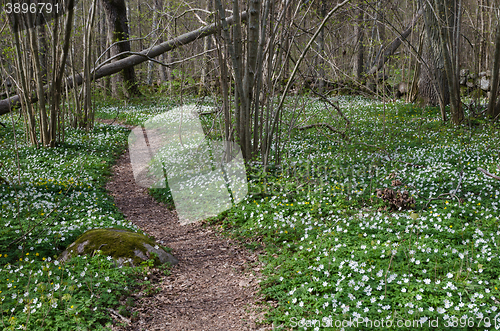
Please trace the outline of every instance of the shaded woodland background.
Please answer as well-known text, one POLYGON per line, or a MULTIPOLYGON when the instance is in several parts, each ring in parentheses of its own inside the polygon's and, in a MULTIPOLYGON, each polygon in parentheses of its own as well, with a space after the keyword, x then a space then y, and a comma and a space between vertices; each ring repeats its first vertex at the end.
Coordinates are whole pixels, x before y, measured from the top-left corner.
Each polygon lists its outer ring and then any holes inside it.
POLYGON ((406 101, 441 107, 441 120, 461 124, 468 116, 498 119, 500 104, 497 99, 500 55, 499 5, 493 0, 430 0, 274 1, 256 0, 224 2, 213 0, 191 2, 159 0, 95 0, 76 2, 74 8, 57 19, 45 23, 40 15, 32 18, 39 25, 17 32, 12 27, 12 19, 3 11, 0 16, 1 82, 0 93, 0 112, 4 117, 13 108, 22 113, 31 145, 54 146, 63 139, 66 125, 91 129, 94 119, 94 100, 108 98, 123 99, 162 96, 181 98, 185 95, 217 98, 225 122, 224 139, 239 140, 246 160, 256 156, 267 163, 272 145, 282 124, 280 120, 285 95, 292 93, 307 93, 324 98, 342 94, 356 94, 388 100, 402 98, 406 101))

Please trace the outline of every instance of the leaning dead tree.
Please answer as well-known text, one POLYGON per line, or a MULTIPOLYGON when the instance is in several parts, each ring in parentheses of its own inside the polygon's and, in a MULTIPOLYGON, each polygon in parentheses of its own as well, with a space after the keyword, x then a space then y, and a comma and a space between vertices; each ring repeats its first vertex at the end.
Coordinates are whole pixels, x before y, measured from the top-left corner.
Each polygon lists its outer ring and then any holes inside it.
POLYGON ((413 30, 419 19, 422 15, 424 11, 424 7, 421 7, 412 20, 408 27, 402 32, 400 36, 398 36, 385 48, 384 52, 379 54, 374 61, 374 63, 371 68, 367 72, 367 76, 375 74, 377 71, 381 70, 384 65, 396 52, 405 39, 407 39, 413 30))
MULTIPOLYGON (((126 52, 126 54, 119 54, 120 56, 125 55, 129 56, 111 63, 101 65, 93 70, 90 77, 95 80, 120 72, 124 69, 132 67, 149 60, 159 63, 155 58, 160 55, 197 40, 214 34, 219 31, 221 27, 219 24, 214 23, 198 29, 181 35, 142 52, 126 52)), ((0 101, 0 115, 3 115, 20 106, 21 102, 21 98, 18 94, 9 98, 0 101)), ((65 81, 66 86, 70 88, 81 85, 84 80, 84 76, 81 72, 80 74, 75 75, 75 79, 68 77, 65 81)), ((247 17, 247 12, 242 12, 239 16, 239 21, 246 21, 247 17)), ((228 25, 234 24, 234 17, 232 16, 225 19, 228 25)), ((35 103, 38 99, 34 93, 27 101, 35 103)), ((45 85, 44 90, 46 94, 50 86, 45 85)))

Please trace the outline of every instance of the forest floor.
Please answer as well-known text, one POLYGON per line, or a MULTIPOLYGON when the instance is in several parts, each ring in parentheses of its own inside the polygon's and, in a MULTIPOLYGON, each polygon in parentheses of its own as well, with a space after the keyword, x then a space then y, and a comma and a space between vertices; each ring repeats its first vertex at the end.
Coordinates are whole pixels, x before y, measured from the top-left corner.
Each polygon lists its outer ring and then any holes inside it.
POLYGON ((270 326, 258 325, 258 320, 263 318, 263 308, 258 304, 261 300, 258 293, 261 274, 258 259, 258 251, 251 252, 233 240, 222 237, 215 227, 197 223, 183 226, 179 224, 176 212, 157 202, 148 194, 146 189, 136 185, 133 174, 128 152, 122 155, 113 169, 113 176, 107 187, 124 216, 162 244, 172 249, 172 253, 180 262, 170 269, 168 276, 152 269, 149 277, 154 290, 146 292, 142 291, 133 297, 135 304, 133 311, 134 318, 125 326, 115 326, 114 330, 177 330, 216 331, 231 330, 271 330, 270 326))
MULTIPOLYGON (((264 318, 277 329, 318 328, 338 330, 349 321, 391 321, 392 325, 414 321, 427 331, 437 324, 445 328, 470 319, 474 329, 491 329, 492 321, 499 322, 498 294, 500 290, 499 239, 499 208, 500 182, 492 177, 498 175, 500 150, 499 127, 482 120, 475 120, 469 112, 467 125, 458 126, 441 122, 439 107, 424 108, 400 102, 385 103, 358 97, 334 97, 352 124, 345 131, 346 139, 320 129, 283 131, 289 140, 280 151, 281 161, 270 165, 266 171, 257 163, 247 163, 248 193, 243 200, 218 216, 205 221, 217 227, 178 227, 165 210, 150 216, 149 207, 125 213, 130 220, 145 220, 149 227, 165 228, 160 236, 137 222, 145 231, 166 242, 181 259, 181 264, 173 269, 173 276, 166 284, 175 283, 173 289, 160 291, 181 294, 169 297, 165 310, 173 315, 166 321, 191 327, 202 330, 215 320, 212 316, 228 316, 240 320, 236 312, 216 303, 203 306, 204 300, 217 301, 208 295, 190 294, 181 291, 212 291, 200 285, 213 271, 195 276, 203 270, 202 262, 227 274, 208 283, 216 289, 240 295, 239 286, 241 280, 249 280, 232 261, 234 268, 223 268, 230 245, 219 240, 216 248, 229 247, 225 252, 209 251, 203 237, 219 233, 243 241, 245 247, 263 247, 265 253, 257 252, 260 264, 255 264, 261 274, 248 287, 248 297, 240 299, 251 304, 259 301, 256 292, 263 296, 269 308, 264 318), (182 300, 193 300, 189 295, 200 295, 191 307, 201 307, 199 316, 208 317, 207 324, 190 324, 189 317, 171 307, 178 305, 189 307, 182 300), (199 278, 193 290, 181 285, 199 278), (192 244, 187 238, 197 241, 197 235, 201 244, 192 244)), ((347 124, 341 116, 334 117, 320 99, 299 96, 288 99, 295 104, 303 104, 303 116, 291 111, 283 123, 327 123, 337 129, 347 124)), ((121 108, 111 107, 101 109, 102 118, 115 118, 139 125, 173 108, 169 105, 131 107, 117 116, 121 108)), ((211 131, 218 119, 214 116, 200 120, 208 138, 218 139, 217 133, 211 131)), ((166 189, 150 190, 156 200, 171 204, 172 194, 166 189)), ((128 185, 120 195, 141 204, 135 193, 131 172, 128 185)), ((236 261, 244 262, 252 255, 233 246, 236 261)), ((141 307, 143 326, 151 323, 141 307)), ((144 299, 143 308, 148 302, 158 305, 155 297, 144 299)), ((228 324, 214 326, 219 330, 226 330, 228 324)), ((243 326, 231 326, 235 330, 243 330, 243 326)), ((217 292, 217 297, 221 299, 224 293, 217 292)))

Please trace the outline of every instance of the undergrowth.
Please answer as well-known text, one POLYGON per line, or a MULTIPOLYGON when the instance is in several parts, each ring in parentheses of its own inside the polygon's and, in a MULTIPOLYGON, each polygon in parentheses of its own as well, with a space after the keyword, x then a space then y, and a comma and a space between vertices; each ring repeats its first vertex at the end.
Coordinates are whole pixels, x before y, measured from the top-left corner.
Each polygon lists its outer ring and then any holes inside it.
POLYGON ((136 226, 124 219, 104 187, 114 161, 124 150, 128 131, 118 126, 97 125, 93 131, 69 130, 64 143, 55 148, 34 148, 26 145, 21 126, 13 128, 7 120, 4 127, 0 127, 0 176, 3 180, 0 185, 0 329, 5 330, 107 330, 112 322, 108 308, 115 308, 125 316, 130 316, 131 303, 125 299, 132 293, 138 291, 145 272, 144 267, 117 267, 111 258, 97 253, 92 256, 78 256, 65 263, 58 262, 58 255, 80 235, 89 229, 115 227, 141 232, 136 226), (14 130, 18 144, 17 149, 14 142, 14 130))
MULTIPOLYGON (((267 251, 262 257, 265 279, 261 284, 261 291, 270 306, 266 321, 278 329, 328 330, 397 328, 402 329, 436 329, 473 330, 496 329, 500 327, 499 202, 500 182, 483 174, 477 167, 499 174, 500 140, 497 126, 471 119, 459 127, 441 123, 437 108, 422 108, 399 102, 385 104, 356 97, 344 97, 334 100, 351 121, 344 138, 326 129, 290 130, 290 141, 282 146, 280 163, 271 163, 266 172, 258 162, 248 164, 249 193, 245 200, 209 221, 223 228, 229 234, 247 241, 259 238, 267 251), (377 189, 403 194, 415 201, 402 208, 377 196, 377 189)), ((303 125, 325 121, 335 128, 343 128, 345 123, 317 99, 309 98, 299 120, 303 125)), ((139 123, 169 107, 154 109, 131 109, 123 116, 130 122, 139 123)), ((292 112, 284 112, 283 123, 289 123, 292 112)), ((169 191, 152 192, 157 197, 169 191)), ((169 201, 169 195, 158 198, 169 201)))

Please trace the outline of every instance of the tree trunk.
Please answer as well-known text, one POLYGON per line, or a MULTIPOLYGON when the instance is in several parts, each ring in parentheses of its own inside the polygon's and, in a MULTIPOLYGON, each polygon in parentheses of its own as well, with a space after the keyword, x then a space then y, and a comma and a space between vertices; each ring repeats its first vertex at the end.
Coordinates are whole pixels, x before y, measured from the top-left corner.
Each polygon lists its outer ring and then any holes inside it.
MULTIPOLYGON (((424 63, 422 63, 418 88, 419 92, 419 97, 423 100, 424 104, 433 106, 442 104, 445 105, 449 104, 449 98, 448 83, 444 69, 444 61, 440 42, 439 23, 436 18, 434 8, 424 1, 420 0, 421 6, 425 6, 424 15, 426 37, 424 41, 424 46, 422 58, 424 63)), ((442 114, 442 119, 445 120, 445 114, 442 114)))
POLYGON ((244 146, 247 158, 250 158, 251 152, 251 135, 250 131, 251 125, 251 109, 254 98, 254 84, 257 67, 257 61, 259 45, 260 25, 260 7, 261 5, 260 0, 250 0, 249 9, 249 15, 247 27, 248 27, 247 58, 243 86, 244 100, 244 122, 242 125, 245 132, 244 135, 245 139, 244 143, 245 147, 244 146))
MULTIPOLYGON (((223 101, 224 122, 225 122, 224 129, 225 127, 224 136, 224 141, 231 141, 230 133, 232 126, 230 114, 229 110, 230 106, 229 101, 228 75, 227 70, 227 64, 225 60, 228 58, 223 56, 223 51, 221 47, 222 43, 220 42, 216 42, 218 59, 220 71, 220 84, 223 101)), ((216 37, 216 41, 220 41, 221 37, 219 33, 216 37)))
MULTIPOLYGON (((235 23, 233 27, 233 47, 233 51, 230 51, 233 65, 234 76, 234 80, 236 88, 234 102, 236 117, 236 124, 238 136, 242 151, 243 157, 246 158, 246 149, 245 151, 246 144, 244 143, 246 139, 245 134, 246 131, 244 126, 245 120, 245 115, 246 103, 245 93, 243 90, 243 76, 244 78, 242 55, 243 57, 242 40, 242 33, 241 22, 239 18, 240 13, 239 4, 239 0, 232 0, 233 6, 233 14, 235 17, 235 23)), ((226 39, 227 42, 230 39, 226 39)))
MULTIPOLYGON (((156 32, 158 28, 158 24, 157 20, 158 14, 157 12, 159 7, 158 0, 154 0, 153 3, 153 10, 152 27, 151 38, 156 42, 157 38, 157 34, 156 32)), ((153 61, 149 61, 148 63, 147 70, 147 83, 148 85, 152 85, 153 81, 154 69, 154 65, 153 61)), ((140 5, 140 0, 139 2, 139 7, 140 5)))
POLYGON ((35 27, 28 30, 29 32, 28 36, 30 40, 30 45, 31 51, 33 55, 33 60, 35 69, 34 72, 36 88, 38 98, 38 102, 40 114, 40 135, 41 141, 43 146, 49 146, 50 142, 49 121, 46 104, 47 102, 43 86, 42 77, 42 72, 39 55, 38 42, 38 38, 36 38, 36 27, 35 27))
POLYGON ((444 25, 439 27, 442 54, 443 54, 445 72, 447 77, 450 99, 450 107, 453 124, 459 124, 463 120, 464 116, 460 98, 459 71, 459 62, 460 46, 459 42, 460 38, 461 0, 444 3, 439 0, 435 0, 435 5, 438 9, 438 13, 444 25))
POLYGON ((262 131, 264 124, 262 120, 264 118, 261 114, 260 103, 264 94, 261 87, 262 87, 264 76, 263 70, 264 52, 264 46, 266 39, 265 39, 268 23, 271 4, 267 0, 264 5, 263 16, 261 20, 259 46, 258 44, 256 70, 258 74, 257 76, 255 88, 256 92, 254 96, 256 99, 253 106, 254 115, 253 144, 252 154, 254 155, 257 153, 259 146, 262 142, 262 131))
POLYGON ((496 32, 495 45, 495 49, 493 62, 492 81, 490 97, 488 105, 487 114, 491 119, 496 119, 500 114, 500 98, 497 102, 498 91, 499 87, 500 63, 500 24, 498 24, 496 32))
POLYGON ((83 66, 84 74, 83 97, 84 97, 83 104, 83 111, 84 115, 79 125, 82 129, 83 128, 89 129, 93 127, 93 117, 92 101, 91 70, 92 59, 91 52, 92 38, 93 40, 92 28, 95 15, 95 10, 96 0, 93 0, 91 5, 89 18, 87 18, 86 29, 83 41, 84 45, 84 49, 83 66))
MULTIPOLYGON (((172 90, 172 86, 171 81, 173 80, 173 76, 171 67, 161 66, 161 73, 160 73, 163 82, 168 82, 169 92, 173 91, 172 90)), ((173 62, 172 56, 172 52, 167 52, 162 54, 162 63, 169 63, 173 62)), ((167 40, 173 37, 171 24, 167 22, 165 30, 167 40)), ((161 7, 162 13, 164 8, 166 9, 171 7, 169 1, 161 1, 161 7)), ((167 12, 168 17, 172 16, 171 12, 167 12)))
POLYGON ((365 54, 364 37, 365 32, 364 31, 363 20, 364 22, 364 11, 363 6, 364 5, 360 4, 357 11, 356 18, 356 23, 354 26, 354 33, 356 37, 357 50, 355 58, 354 67, 354 74, 357 80, 362 78, 364 70, 364 58, 365 54))
POLYGON ((245 130, 242 124, 245 120, 243 111, 245 107, 244 103, 245 101, 243 89, 243 80, 241 60, 242 53, 241 44, 241 24, 238 0, 233 0, 233 14, 235 25, 233 28, 233 39, 231 43, 229 31, 229 26, 225 17, 225 11, 220 0, 216 0, 217 9, 221 20, 225 43, 228 48, 232 62, 233 72, 235 84, 235 97, 234 101, 235 111, 235 117, 236 121, 235 125, 239 141, 241 145, 243 157, 246 159, 246 155, 244 140, 245 142, 245 130))
POLYGON ((434 2, 425 2, 421 0, 421 6, 426 4, 426 8, 424 14, 426 33, 426 39, 423 59, 424 63, 421 69, 421 75, 419 83, 419 93, 421 97, 426 104, 433 105, 439 104, 443 121, 446 121, 445 106, 449 104, 452 115, 452 119, 455 124, 460 123, 464 117, 460 99, 459 72, 458 64, 459 54, 459 43, 461 11, 461 1, 449 0, 434 0, 434 2))
MULTIPOLYGON (((111 53, 109 49, 108 50, 109 45, 109 41, 107 37, 110 29, 109 24, 106 24, 107 22, 106 14, 103 9, 103 0, 99 0, 99 6, 98 13, 100 13, 99 27, 100 47, 101 51, 100 52, 100 57, 104 51, 106 53, 104 58, 111 58, 111 53)), ((104 81, 103 86, 104 89, 103 92, 105 96, 109 96, 111 92, 111 77, 108 76, 104 81)))
MULTIPOLYGON (((207 89, 206 84, 207 86, 207 75, 210 70, 210 58, 207 53, 211 48, 212 47, 211 42, 211 38, 204 38, 203 45, 203 52, 205 53, 203 56, 201 72, 200 85, 199 92, 200 94, 205 90, 207 89)), ((206 11, 208 12, 212 12, 213 8, 213 0, 206 0, 206 11)))
POLYGON ((478 59, 478 73, 482 71, 485 65, 487 44, 486 46, 487 39, 485 36, 487 31, 485 21, 486 21, 485 16, 485 8, 490 5, 484 0, 480 0, 478 6, 480 21, 480 26, 477 37, 479 42, 478 59))
MULTIPOLYGON (((110 37, 111 43, 119 42, 111 48, 111 56, 114 56, 118 54, 131 51, 130 41, 128 41, 129 37, 129 31, 126 5, 124 0, 102 0, 107 17, 108 24, 110 25, 110 37)), ((136 81, 134 68, 133 66, 123 69, 122 74, 126 92, 129 96, 136 95, 140 95, 136 81)))
MULTIPOLYGON (((54 80, 51 86, 51 102, 50 137, 51 137, 50 146, 55 148, 56 140, 56 135, 58 128, 58 124, 57 120, 60 112, 60 103, 62 98, 63 86, 63 78, 70 47, 72 29, 74 22, 74 6, 75 0, 69 0, 69 10, 67 14, 64 29, 64 36, 62 49, 60 50, 60 54, 54 54, 54 60, 53 73, 54 80), (60 57, 60 62, 56 64, 55 58, 60 57)), ((55 36, 58 30, 56 26, 53 31, 55 36)))
MULTIPOLYGON (((324 59, 325 53, 324 55, 325 43, 325 27, 322 28, 318 37, 318 54, 319 52, 318 61, 318 89, 320 93, 323 93, 324 88, 325 84, 325 72, 324 68, 325 66, 324 59)), ((323 20, 327 13, 326 8, 325 0, 320 1, 320 19, 323 20)))
POLYGON ((47 73, 47 50, 48 52, 47 35, 45 25, 46 24, 45 19, 40 14, 37 18, 38 35, 39 41, 39 53, 41 69, 41 75, 43 83, 46 84, 48 80, 47 73))
MULTIPOLYGON (((106 21, 105 14, 102 9, 102 0, 97 1, 97 8, 96 12, 97 16, 97 23, 98 57, 100 57, 106 49, 107 48, 106 43, 106 35, 107 37, 106 28, 106 21)), ((102 94, 106 95, 106 82, 104 82, 104 84, 100 86, 104 89, 102 94)), ((109 52, 106 57, 109 58, 109 52)))

